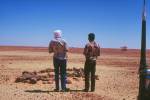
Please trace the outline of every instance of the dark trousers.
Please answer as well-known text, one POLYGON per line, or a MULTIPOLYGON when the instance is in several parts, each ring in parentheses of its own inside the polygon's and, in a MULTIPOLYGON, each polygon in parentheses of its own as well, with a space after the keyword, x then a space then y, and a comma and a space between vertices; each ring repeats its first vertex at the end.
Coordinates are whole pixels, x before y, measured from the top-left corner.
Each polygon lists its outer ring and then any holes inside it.
POLYGON ((59 60, 61 59, 54 58, 53 61, 54 67, 55 77, 55 81, 56 89, 59 89, 59 73, 61 77, 60 80, 61 78, 61 86, 62 90, 66 89, 66 66, 67 60, 63 59, 65 60, 59 60))
POLYGON ((96 61, 90 60, 86 60, 84 68, 85 78, 85 90, 88 91, 89 89, 89 83, 90 73, 91 75, 91 91, 94 91, 95 89, 95 77, 96 65, 96 61))

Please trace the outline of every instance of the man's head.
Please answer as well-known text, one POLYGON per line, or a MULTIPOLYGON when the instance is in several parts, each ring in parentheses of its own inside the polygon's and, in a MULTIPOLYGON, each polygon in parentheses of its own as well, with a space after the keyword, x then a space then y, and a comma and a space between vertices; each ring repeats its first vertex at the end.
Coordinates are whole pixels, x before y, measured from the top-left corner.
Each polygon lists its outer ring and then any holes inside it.
POLYGON ((61 38, 62 32, 61 30, 55 30, 54 33, 54 38, 61 38))
POLYGON ((93 33, 89 33, 88 36, 88 40, 91 42, 95 40, 95 34, 93 33))

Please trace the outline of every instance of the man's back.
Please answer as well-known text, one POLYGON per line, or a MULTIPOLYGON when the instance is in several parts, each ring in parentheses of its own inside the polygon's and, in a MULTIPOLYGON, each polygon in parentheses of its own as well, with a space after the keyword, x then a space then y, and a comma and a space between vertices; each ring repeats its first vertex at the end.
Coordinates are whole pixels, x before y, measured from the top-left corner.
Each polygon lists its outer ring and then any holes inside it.
POLYGON ((100 49, 99 44, 98 44, 95 42, 90 42, 88 43, 87 43, 84 49, 84 54, 86 58, 92 60, 96 60, 99 55, 100 57, 100 49))
POLYGON ((54 52, 54 57, 60 59, 66 59, 67 57, 66 53, 68 50, 67 43, 65 42, 66 41, 60 38, 59 39, 55 39, 50 42, 49 48, 49 52, 54 52))

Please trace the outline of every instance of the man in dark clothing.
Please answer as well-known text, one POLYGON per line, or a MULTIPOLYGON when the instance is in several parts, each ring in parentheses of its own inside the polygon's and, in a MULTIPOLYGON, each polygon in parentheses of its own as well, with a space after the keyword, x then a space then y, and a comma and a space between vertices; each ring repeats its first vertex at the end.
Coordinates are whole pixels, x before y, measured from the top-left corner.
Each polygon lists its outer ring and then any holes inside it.
POLYGON ((61 32, 62 34, 61 30, 58 30, 54 31, 54 39, 52 40, 51 41, 49 45, 49 53, 54 53, 53 60, 54 67, 55 77, 55 81, 56 89, 53 91, 59 91, 59 73, 61 77, 61 86, 62 90, 60 91, 68 91, 68 89, 66 87, 66 72, 67 60, 67 56, 68 48, 67 44, 64 39, 61 38, 61 32))
POLYGON ((91 92, 94 92, 95 90, 95 78, 96 64, 96 60, 99 55, 100 57, 100 48, 99 44, 98 44, 94 41, 95 39, 95 35, 94 33, 90 33, 88 36, 89 43, 87 43, 84 49, 84 53, 82 54, 84 54, 86 59, 84 68, 85 78, 85 87, 84 91, 87 92, 89 91, 89 79, 91 73, 91 92))

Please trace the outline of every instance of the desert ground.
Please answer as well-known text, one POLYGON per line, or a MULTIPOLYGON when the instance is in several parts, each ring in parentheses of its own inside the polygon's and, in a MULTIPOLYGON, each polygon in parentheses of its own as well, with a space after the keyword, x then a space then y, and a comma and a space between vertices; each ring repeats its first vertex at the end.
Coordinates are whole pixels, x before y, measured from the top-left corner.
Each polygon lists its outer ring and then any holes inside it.
MULTIPOLYGON (((140 56, 140 51, 135 49, 129 49, 126 51, 122 51, 119 49, 101 49, 101 56, 97 59, 96 73, 99 77, 99 80, 96 80, 96 91, 94 92, 90 92, 86 93, 81 91, 84 87, 84 80, 80 79, 82 80, 76 81, 72 80, 72 84, 67 84, 67 87, 73 91, 65 92, 54 92, 53 90, 55 86, 55 84, 44 84, 40 82, 36 84, 20 83, 15 83, 16 78, 21 75, 23 71, 39 71, 48 68, 53 68, 52 58, 53 54, 49 54, 47 48, 45 47, 28 47, 4 46, 0 46, 0 100, 135 100, 137 99, 138 91, 138 72, 140 56)), ((68 63, 67 68, 83 68, 84 66, 85 59, 82 53, 84 49, 78 48, 71 48, 68 54, 68 63)), ((148 51, 147 54, 147 61, 149 64, 150 60, 150 51, 148 51)))

